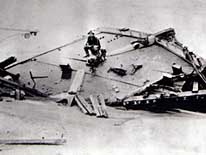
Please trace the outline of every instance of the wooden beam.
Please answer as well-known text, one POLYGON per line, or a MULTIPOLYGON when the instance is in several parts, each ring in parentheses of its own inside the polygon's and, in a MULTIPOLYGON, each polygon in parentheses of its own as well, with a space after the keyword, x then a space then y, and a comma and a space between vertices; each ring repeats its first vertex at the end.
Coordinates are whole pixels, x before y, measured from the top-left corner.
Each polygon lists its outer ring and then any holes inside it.
POLYGON ((192 91, 193 93, 197 93, 199 90, 199 85, 197 81, 194 81, 193 83, 193 87, 192 91))
POLYGON ((88 114, 88 112, 86 108, 85 108, 77 97, 75 97, 75 100, 77 104, 80 109, 84 114, 88 114))
POLYGON ((97 117, 101 117, 101 111, 99 111, 99 105, 97 97, 93 95, 90 95, 90 98, 94 111, 95 112, 97 117))
POLYGON ((165 34, 173 32, 171 33, 175 33, 175 30, 172 28, 168 28, 166 29, 165 29, 156 33, 152 34, 156 37, 158 37, 165 34))
POLYGON ((198 67, 194 62, 192 57, 189 52, 190 51, 186 51, 186 54, 184 55, 187 55, 189 59, 189 60, 191 63, 194 69, 198 75, 202 80, 204 83, 205 89, 206 87, 206 78, 201 72, 199 68, 198 70, 198 67))
POLYGON ((0 144, 18 145, 61 145, 65 143, 66 143, 66 139, 0 139, 0 144))
POLYGON ((104 98, 102 94, 100 94, 99 96, 98 94, 99 101, 101 105, 102 111, 102 115, 107 118, 108 118, 108 114, 106 110, 106 106, 104 98))
POLYGON ((73 106, 74 101, 73 103, 75 96, 76 95, 69 95, 68 93, 67 99, 66 97, 68 104, 68 106, 71 106, 69 107, 73 106))
POLYGON ((130 34, 129 34, 118 32, 102 31, 99 32, 102 33, 114 35, 117 35, 125 37, 133 38, 137 39, 141 39, 144 37, 140 37, 130 34))
POLYGON ((72 83, 68 92, 70 94, 77 94, 78 91, 80 91, 83 81, 85 73, 86 72, 82 69, 79 70, 78 69, 72 83))
POLYGON ((102 107, 98 104, 97 106, 99 114, 98 118, 99 117, 104 117, 103 112, 103 111, 102 107))
POLYGON ((76 95, 76 97, 81 103, 90 115, 95 114, 93 109, 92 109, 91 105, 89 105, 87 101, 81 96, 80 95, 76 95))
POLYGON ((10 57, 5 60, 0 62, 0 68, 2 68, 2 69, 8 66, 17 61, 17 59, 13 56, 10 57))
POLYGON ((130 92, 126 95, 119 99, 122 101, 136 94, 139 94, 147 89, 147 88, 151 86, 151 84, 148 84, 142 87, 140 87, 130 92))

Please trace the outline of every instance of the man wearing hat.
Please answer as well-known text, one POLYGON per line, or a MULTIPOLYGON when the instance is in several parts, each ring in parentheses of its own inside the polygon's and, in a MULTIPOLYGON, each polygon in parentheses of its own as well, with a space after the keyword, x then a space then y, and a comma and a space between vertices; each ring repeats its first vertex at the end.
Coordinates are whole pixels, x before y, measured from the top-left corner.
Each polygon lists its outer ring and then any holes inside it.
POLYGON ((90 50, 92 54, 96 56, 96 54, 97 56, 101 47, 99 39, 96 37, 95 36, 93 32, 91 31, 89 31, 88 34, 88 36, 86 44, 85 44, 84 48, 86 55, 83 57, 89 57, 89 50, 90 50))

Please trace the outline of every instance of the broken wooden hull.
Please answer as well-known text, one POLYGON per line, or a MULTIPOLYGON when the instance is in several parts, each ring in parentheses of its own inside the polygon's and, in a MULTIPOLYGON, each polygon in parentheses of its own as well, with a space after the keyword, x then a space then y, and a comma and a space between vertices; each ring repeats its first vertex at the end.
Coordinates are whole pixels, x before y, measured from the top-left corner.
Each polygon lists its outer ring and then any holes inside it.
POLYGON ((193 93, 189 91, 187 92, 183 92, 179 94, 172 96, 165 96, 159 97, 155 96, 147 98, 139 97, 131 97, 131 98, 124 101, 123 105, 128 109, 148 109, 146 110, 152 109, 150 110, 158 109, 162 109, 166 110, 173 109, 178 109, 178 108, 190 110, 206 112, 206 90, 203 90, 197 93, 193 93))
MULTIPOLYGON (((13 67, 8 67, 8 70, 14 73, 20 73, 21 77, 20 80, 27 84, 27 86, 33 87, 32 81, 28 74, 31 69, 34 76, 46 76, 49 78, 43 79, 36 79, 36 88, 42 92, 51 95, 59 94, 63 92, 68 92, 70 87, 74 85, 72 81, 76 81, 75 85, 82 86, 77 88, 79 94, 85 98, 89 98, 90 94, 95 95, 102 94, 109 102, 113 102, 124 99, 129 93, 158 81, 162 78, 162 73, 172 73, 172 65, 177 64, 181 66, 184 73, 189 75, 194 69, 194 65, 186 59, 184 53, 182 53, 183 47, 175 41, 164 40, 165 38, 160 36, 163 34, 170 37, 170 35, 175 36, 174 29, 168 29, 152 34, 137 31, 128 29, 108 28, 99 28, 94 30, 95 34, 99 38, 102 45, 107 51, 106 61, 97 67, 95 74, 91 73, 90 68, 86 66, 85 61, 77 61, 83 59, 84 54, 85 54, 83 49, 86 39, 85 35, 67 44, 44 52, 22 62, 27 62, 25 63, 20 63, 13 67), (72 71, 71 79, 61 79, 62 71, 60 66, 70 64, 72 71), (126 71, 124 76, 120 76, 112 72, 107 72, 111 68, 119 68, 126 71), (84 70, 84 79, 78 80, 74 80, 79 69, 84 70), (142 45, 137 47, 132 45, 136 42, 142 45), (134 66, 142 66, 134 72, 134 66), (161 40, 154 37, 164 38, 161 40), (74 58, 76 59, 69 59, 74 58)), ((171 102, 172 100, 166 100, 166 102, 171 102)), ((135 105, 129 104, 132 108, 135 105)), ((140 101, 144 103, 146 100, 140 101)), ((148 99, 147 102, 151 102, 148 99)))

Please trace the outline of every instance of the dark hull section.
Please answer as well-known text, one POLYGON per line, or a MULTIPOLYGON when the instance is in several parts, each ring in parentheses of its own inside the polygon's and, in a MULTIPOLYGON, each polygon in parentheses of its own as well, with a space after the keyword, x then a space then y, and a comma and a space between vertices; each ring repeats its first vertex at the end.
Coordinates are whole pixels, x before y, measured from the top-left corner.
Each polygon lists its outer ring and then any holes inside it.
POLYGON ((183 109, 195 111, 206 112, 206 91, 204 90, 205 91, 201 91, 198 93, 185 92, 180 94, 176 96, 167 96, 169 97, 163 96, 159 98, 153 97, 152 97, 149 99, 143 99, 145 98, 140 99, 140 97, 134 97, 130 99, 124 101, 123 105, 128 109, 139 109, 159 111, 164 111, 174 109, 183 109))

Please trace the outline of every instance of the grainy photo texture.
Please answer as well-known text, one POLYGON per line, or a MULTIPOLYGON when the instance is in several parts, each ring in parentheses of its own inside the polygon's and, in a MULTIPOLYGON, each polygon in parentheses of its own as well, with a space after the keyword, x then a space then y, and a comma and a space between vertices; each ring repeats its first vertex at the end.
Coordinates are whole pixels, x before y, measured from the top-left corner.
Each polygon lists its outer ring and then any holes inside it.
POLYGON ((126 155, 189 155, 204 155, 206 151, 206 70, 206 2, 202 0, 119 0, 7 0, 0 0, 0 133, 0 155, 126 155))

